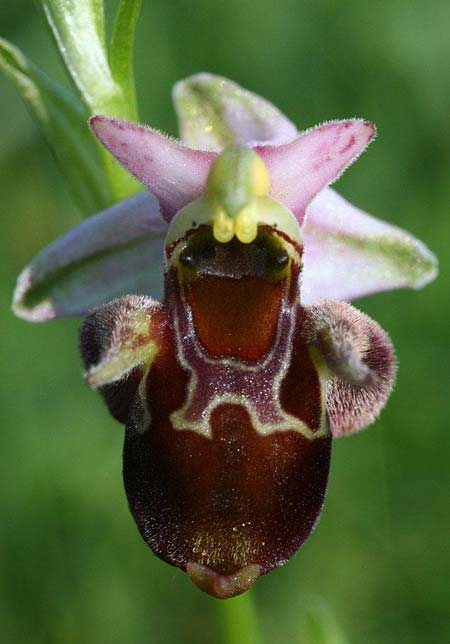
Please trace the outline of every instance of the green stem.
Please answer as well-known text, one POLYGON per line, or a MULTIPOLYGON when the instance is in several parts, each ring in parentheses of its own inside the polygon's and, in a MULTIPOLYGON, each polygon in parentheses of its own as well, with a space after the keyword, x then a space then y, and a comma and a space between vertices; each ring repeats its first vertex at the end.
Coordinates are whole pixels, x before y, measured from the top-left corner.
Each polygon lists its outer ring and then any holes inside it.
POLYGON ((223 644, 261 644, 258 621, 252 593, 249 591, 244 594, 231 599, 221 601, 219 605, 219 614, 222 637, 223 644))

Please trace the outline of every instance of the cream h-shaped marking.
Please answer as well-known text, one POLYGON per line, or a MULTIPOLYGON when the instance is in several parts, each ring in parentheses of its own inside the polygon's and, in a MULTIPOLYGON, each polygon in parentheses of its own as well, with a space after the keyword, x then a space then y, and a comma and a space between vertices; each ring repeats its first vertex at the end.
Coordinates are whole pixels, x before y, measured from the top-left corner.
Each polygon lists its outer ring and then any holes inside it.
POLYGON ((298 431, 310 440, 326 435, 325 404, 325 385, 321 378, 322 402, 322 420, 320 428, 314 431, 305 423, 282 409, 280 401, 280 393, 281 383, 289 367, 292 350, 292 341, 298 313, 300 309, 298 299, 292 306, 283 299, 273 347, 263 359, 254 364, 233 358, 215 358, 208 355, 198 342, 191 310, 180 286, 180 295, 173 307, 174 325, 178 359, 183 368, 190 372, 190 379, 187 388, 187 396, 183 406, 172 413, 170 418, 174 429, 194 431, 206 437, 212 438, 211 423, 211 415, 218 406, 224 404, 242 406, 247 410, 255 430, 262 435, 268 435, 274 432, 285 431, 298 431))

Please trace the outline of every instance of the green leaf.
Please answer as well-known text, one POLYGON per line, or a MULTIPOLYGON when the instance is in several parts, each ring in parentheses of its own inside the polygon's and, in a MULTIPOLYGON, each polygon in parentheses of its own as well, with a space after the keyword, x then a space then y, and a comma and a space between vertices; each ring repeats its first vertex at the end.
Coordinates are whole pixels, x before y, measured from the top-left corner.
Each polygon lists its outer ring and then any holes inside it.
POLYGON ((24 56, 22 52, 4 39, 0 39, 0 68, 12 82, 25 103, 29 111, 43 133, 67 179, 72 194, 75 200, 85 214, 94 212, 106 206, 111 200, 108 187, 99 166, 99 154, 87 124, 88 113, 79 99, 64 90, 51 80, 24 56))
POLYGON ((112 104, 120 101, 120 89, 113 79, 109 65, 105 37, 103 0, 42 0, 42 5, 61 54, 73 80, 81 94, 84 101, 92 113, 97 112, 103 113, 111 108, 112 104))
MULTIPOLYGON (((105 33, 103 0, 42 0, 42 5, 63 59, 78 90, 91 115, 98 114, 132 120, 136 120, 136 103, 134 99, 133 80, 130 76, 123 86, 124 73, 131 72, 131 65, 122 67, 122 75, 115 79, 109 63, 105 33)), ((100 148, 105 170, 114 200, 118 201, 136 193, 140 190, 140 184, 117 164, 106 151, 100 148)), ((133 31, 132 23, 137 20, 136 10, 129 9, 118 10, 124 15, 120 22, 122 26, 126 23, 126 17, 129 16, 129 35, 125 57, 129 56, 133 31)), ((118 63, 114 62, 116 72, 118 63)), ((120 58, 116 52, 115 59, 120 58)))
POLYGON ((121 0, 117 13, 110 50, 110 64, 113 77, 122 89, 124 99, 130 110, 134 108, 134 114, 129 113, 128 119, 138 121, 136 102, 133 62, 133 47, 135 32, 141 9, 142 0, 121 0))

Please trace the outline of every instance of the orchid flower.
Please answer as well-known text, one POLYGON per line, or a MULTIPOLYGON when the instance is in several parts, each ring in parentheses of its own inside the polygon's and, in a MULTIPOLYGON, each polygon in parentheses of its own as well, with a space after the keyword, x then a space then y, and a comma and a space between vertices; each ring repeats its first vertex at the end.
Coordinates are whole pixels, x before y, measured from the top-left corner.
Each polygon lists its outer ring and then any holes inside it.
POLYGON ((100 115, 91 118, 93 133, 118 162, 148 189, 87 220, 40 253, 21 274, 14 297, 14 311, 33 322, 88 314, 80 334, 87 383, 99 391, 112 415, 125 425, 124 480, 131 512, 146 543, 160 558, 186 571, 196 586, 216 597, 225 599, 246 591, 262 575, 286 562, 308 538, 321 512, 327 485, 332 438, 355 432, 372 423, 388 399, 395 377, 395 359, 390 339, 378 324, 346 302, 363 295, 397 287, 420 288, 436 276, 436 260, 427 248, 408 233, 365 214, 328 188, 374 139, 375 126, 363 120, 331 121, 301 133, 272 104, 224 79, 203 73, 175 85, 174 97, 181 128, 181 143, 147 127, 100 115), (161 273, 164 277, 164 295, 160 300, 161 273))

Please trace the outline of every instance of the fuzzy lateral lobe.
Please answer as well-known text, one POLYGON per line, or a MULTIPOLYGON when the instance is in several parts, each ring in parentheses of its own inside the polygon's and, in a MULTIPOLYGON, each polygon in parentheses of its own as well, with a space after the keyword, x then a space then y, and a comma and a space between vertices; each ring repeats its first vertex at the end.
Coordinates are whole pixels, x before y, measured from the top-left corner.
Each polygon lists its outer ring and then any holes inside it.
POLYGON ((86 382, 98 390, 113 417, 121 423, 126 423, 139 387, 155 356, 160 351, 166 350, 167 322, 164 307, 150 297, 130 295, 113 301, 102 307, 95 309, 87 316, 82 327, 79 340, 81 356, 86 370, 86 382))
POLYGON ((375 420, 387 402, 395 382, 396 372, 396 361, 393 346, 388 335, 375 321, 348 303, 329 300, 316 305, 304 308, 304 338, 320 350, 331 371, 327 391, 327 410, 331 431, 334 438, 345 436, 365 428, 375 420))

